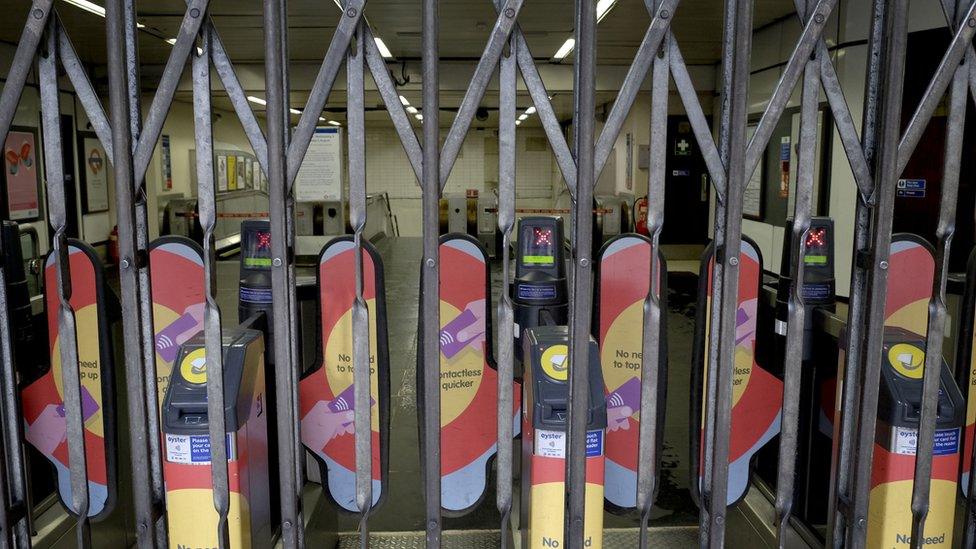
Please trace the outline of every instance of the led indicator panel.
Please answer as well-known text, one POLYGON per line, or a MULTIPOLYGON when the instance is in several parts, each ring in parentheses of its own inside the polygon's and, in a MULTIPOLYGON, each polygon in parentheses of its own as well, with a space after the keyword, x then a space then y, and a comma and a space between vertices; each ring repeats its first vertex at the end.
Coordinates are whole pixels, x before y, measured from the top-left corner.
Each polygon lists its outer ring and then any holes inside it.
POLYGON ((270 269, 272 265, 271 250, 272 237, 270 231, 256 230, 252 228, 244 232, 241 250, 242 250, 242 259, 244 267, 255 269, 270 269))
POLYGON ((806 249, 806 253, 804 259, 805 264, 819 266, 828 264, 829 243, 828 238, 828 231, 826 227, 813 227, 808 230, 805 241, 806 249))
POLYGON ((531 232, 526 231, 523 248, 523 262, 530 265, 545 266, 554 264, 555 260, 555 245, 554 230, 550 227, 532 227, 531 232))

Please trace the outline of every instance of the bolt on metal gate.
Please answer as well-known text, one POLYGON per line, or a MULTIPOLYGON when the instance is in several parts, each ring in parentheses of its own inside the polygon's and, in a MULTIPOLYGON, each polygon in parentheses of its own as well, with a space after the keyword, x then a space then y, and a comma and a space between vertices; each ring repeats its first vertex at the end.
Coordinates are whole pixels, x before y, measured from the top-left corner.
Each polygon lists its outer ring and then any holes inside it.
MULTIPOLYGON (((64 69, 113 165, 117 195, 126 383, 131 434, 132 484, 139 547, 167 547, 147 251, 148 237, 145 173, 181 76, 189 62, 192 75, 200 221, 204 231, 206 290, 205 339, 212 374, 206 378, 211 440, 224 441, 220 309, 216 304, 215 203, 211 101, 212 68, 228 94, 270 185, 275 347, 283 547, 304 547, 301 491, 305 478, 297 409, 298 347, 294 255, 294 180, 343 61, 348 74, 350 216, 355 233, 356 298, 353 310, 356 488, 362 545, 368 544, 368 517, 371 504, 368 308, 363 297, 362 231, 365 225, 365 71, 369 70, 423 191, 422 386, 426 404, 423 442, 427 547, 441 546, 439 340, 438 200, 496 67, 500 70, 499 185, 498 227, 503 236, 503 273, 509 279, 509 245, 515 220, 515 109, 518 72, 531 96, 573 200, 571 361, 585 363, 591 318, 593 188, 646 76, 651 75, 649 203, 652 273, 657 271, 659 234, 664 221, 664 171, 669 83, 673 81, 704 157, 717 195, 714 235, 717 250, 710 321, 700 543, 708 547, 724 546, 736 297, 744 190, 796 86, 801 85, 801 124, 790 272, 793 281, 802 279, 804 239, 811 217, 818 107, 823 90, 857 183, 855 258, 852 276, 839 448, 835 461, 828 542, 832 546, 863 547, 881 362, 880 354, 895 184, 943 95, 948 91, 948 124, 938 231, 937 270, 929 310, 923 401, 912 505, 912 544, 920 548, 929 494, 942 342, 946 319, 944 299, 949 249, 953 233, 967 97, 976 98, 976 1, 939 0, 954 37, 905 132, 900 127, 907 27, 908 0, 873 0, 863 124, 859 135, 821 33, 837 0, 793 0, 803 29, 753 137, 746 135, 753 7, 750 1, 725 0, 720 119, 715 142, 670 25, 681 0, 643 0, 651 19, 601 134, 595 132, 596 1, 576 0, 574 122, 572 143, 567 143, 517 19, 524 0, 493 0, 498 16, 457 114, 440 149, 438 81, 438 0, 422 0, 423 133, 418 141, 364 15, 365 0, 344 0, 335 31, 298 124, 289 124, 286 0, 264 1, 267 133, 259 126, 208 11, 208 0, 189 0, 178 35, 146 117, 141 116, 135 0, 106 1, 109 91, 108 114, 96 95, 51 0, 33 0, 0 100, 0 135, 7 135, 31 66, 38 62, 49 208, 58 285, 60 344, 73 502, 79 547, 91 545, 78 356, 65 231, 66 206, 59 126, 58 63, 64 69)), ((3 386, 0 485, 0 547, 31 547, 22 436, 3 270, 0 262, 0 382, 3 386)), ((640 546, 646 547, 649 514, 656 496, 659 457, 653 440, 663 424, 655 405, 659 376, 660 281, 653 275, 644 308, 639 471, 640 546)), ((798 284, 790 292, 776 512, 781 547, 791 514, 799 406, 800 346, 806 317, 798 284)), ((584 374, 571 369, 565 539, 570 548, 583 548, 585 410, 588 406, 584 374)), ((498 338, 498 421, 497 502, 503 531, 508 530, 513 502, 512 383, 514 372, 512 339, 498 338)), ((225 442, 213 444, 213 482, 220 548, 229 547, 227 447, 225 442)), ((499 333, 513 333, 513 303, 505 294, 498 305, 499 333)), ((966 518, 966 544, 976 543, 976 490, 970 487, 966 518)))

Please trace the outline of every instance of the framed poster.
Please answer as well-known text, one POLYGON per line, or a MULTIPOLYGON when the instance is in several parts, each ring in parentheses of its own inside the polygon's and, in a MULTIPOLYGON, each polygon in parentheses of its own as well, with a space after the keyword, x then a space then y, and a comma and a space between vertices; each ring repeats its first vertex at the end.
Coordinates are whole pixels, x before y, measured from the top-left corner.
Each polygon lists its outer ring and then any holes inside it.
POLYGON ((3 151, 4 160, 2 181, 4 189, 3 197, 8 219, 16 221, 37 220, 40 216, 40 169, 37 151, 38 142, 36 129, 25 127, 13 127, 7 136, 3 151))
POLYGON ((217 191, 224 191, 228 190, 228 167, 227 156, 219 153, 216 158, 217 160, 217 191))
MULTIPOLYGON (((764 195, 763 182, 763 174, 766 162, 760 161, 755 170, 751 175, 744 190, 743 203, 743 217, 755 220, 761 220, 763 212, 763 199, 764 195)), ((751 140, 757 129, 759 123, 750 123, 747 127, 747 140, 751 140)))
POLYGON ((315 129, 310 145, 298 171, 295 183, 296 201, 303 202, 339 201, 343 199, 342 186, 342 176, 343 170, 342 159, 342 133, 338 127, 320 127, 315 129))
POLYGON ((245 166, 245 189, 254 189, 254 160, 247 156, 245 166))
POLYGON ((172 190, 173 186, 172 171, 172 153, 170 136, 164 134, 161 138, 161 174, 162 190, 167 191, 172 190))
POLYGON ((237 170, 236 185, 238 190, 243 190, 247 187, 246 168, 248 161, 247 157, 238 155, 236 164, 237 170))
POLYGON ((227 167, 226 165, 227 183, 226 190, 235 190, 238 188, 237 177, 237 161, 238 159, 236 155, 229 155, 226 157, 227 167))
POLYGON ((83 213, 88 214, 108 211, 109 207, 108 188, 108 179, 109 161, 105 150, 94 132, 79 132, 78 146, 79 150, 79 160, 82 165, 81 176, 81 192, 83 213))

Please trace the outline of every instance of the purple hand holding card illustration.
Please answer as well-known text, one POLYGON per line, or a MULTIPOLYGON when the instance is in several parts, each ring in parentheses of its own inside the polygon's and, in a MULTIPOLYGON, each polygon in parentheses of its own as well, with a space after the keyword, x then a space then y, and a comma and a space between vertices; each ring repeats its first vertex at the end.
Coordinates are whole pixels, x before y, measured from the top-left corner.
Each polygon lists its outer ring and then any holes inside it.
POLYGON ((466 339, 462 340, 461 335, 462 330, 470 326, 476 322, 477 318, 469 308, 463 311, 443 328, 440 333, 441 350, 446 358, 451 359, 469 344, 466 339))
POLYGON ((59 413, 57 405, 52 404, 47 406, 35 420, 33 424, 28 425, 25 431, 25 439, 46 456, 52 456, 57 448, 66 438, 66 420, 63 413, 59 413))
POLYGON ((166 362, 173 362, 178 354, 179 346, 199 331, 198 327, 202 326, 205 308, 203 303, 190 305, 183 314, 158 333, 155 340, 156 351, 166 362))
MULTIPOLYGON (((354 385, 350 385, 334 399, 328 403, 328 408, 332 413, 336 414, 344 412, 354 412, 355 408, 354 385)), ((344 426, 351 424, 354 420, 350 419, 351 420, 342 424, 344 426)), ((370 400, 370 406, 375 405, 375 401, 372 397, 370 400)))
MULTIPOLYGON (((82 385, 81 390, 81 396, 83 417, 86 422, 98 411, 99 407, 98 403, 86 388, 82 385)), ((62 418, 66 416, 65 406, 62 404, 57 407, 57 414, 62 418)))
POLYGON ((640 406, 640 381, 638 377, 633 377, 619 387, 607 397, 608 430, 613 431, 619 429, 629 430, 629 419, 640 406))

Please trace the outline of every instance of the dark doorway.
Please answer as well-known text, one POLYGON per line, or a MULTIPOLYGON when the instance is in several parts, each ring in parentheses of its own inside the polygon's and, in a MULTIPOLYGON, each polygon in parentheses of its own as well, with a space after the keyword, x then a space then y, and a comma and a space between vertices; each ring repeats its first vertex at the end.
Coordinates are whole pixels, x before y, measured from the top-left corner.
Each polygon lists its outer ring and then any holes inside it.
POLYGON ((708 240, 709 200, 711 181, 701 151, 693 134, 688 118, 684 116, 669 116, 668 121, 665 196, 665 219, 660 238, 661 244, 705 244, 708 240))

